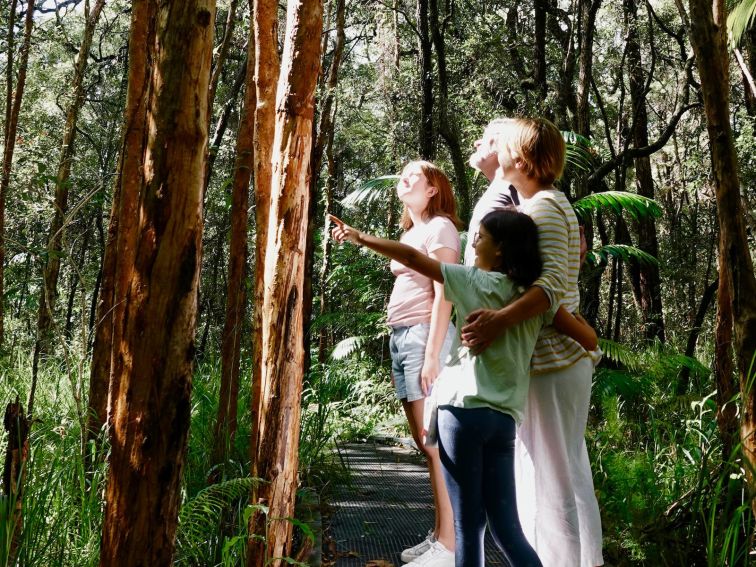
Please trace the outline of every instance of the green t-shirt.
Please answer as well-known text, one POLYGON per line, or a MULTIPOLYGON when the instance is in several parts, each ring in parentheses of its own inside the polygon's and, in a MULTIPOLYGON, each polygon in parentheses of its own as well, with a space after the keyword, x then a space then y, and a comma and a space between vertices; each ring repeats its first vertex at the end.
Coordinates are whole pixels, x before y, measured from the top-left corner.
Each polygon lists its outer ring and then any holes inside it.
POLYGON ((448 405, 465 408, 488 407, 511 415, 519 425, 522 419, 530 381, 530 362, 540 330, 544 322, 553 319, 553 311, 525 321, 509 329, 478 356, 472 355, 467 347, 461 346, 460 331, 466 317, 470 312, 480 308, 499 309, 520 296, 522 292, 508 276, 498 272, 491 272, 468 266, 449 264, 442 264, 445 298, 456 306, 458 319, 457 330, 446 364, 433 389, 439 406, 448 405))

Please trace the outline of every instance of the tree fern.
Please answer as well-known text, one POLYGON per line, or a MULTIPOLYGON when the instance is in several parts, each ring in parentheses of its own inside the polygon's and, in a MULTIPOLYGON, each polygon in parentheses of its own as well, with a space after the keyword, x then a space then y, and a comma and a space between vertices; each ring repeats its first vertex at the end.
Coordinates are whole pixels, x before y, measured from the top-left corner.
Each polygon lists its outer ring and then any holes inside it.
POLYGON ((195 497, 184 504, 179 512, 179 523, 176 536, 177 550, 177 563, 184 565, 207 565, 207 555, 221 543, 221 536, 220 527, 225 513, 240 500, 247 498, 253 486, 259 483, 259 479, 248 477, 231 479, 208 487, 199 492, 195 497))
POLYGON ((633 193, 621 191, 607 191, 586 196, 573 203, 573 207, 578 217, 582 219, 586 218, 594 211, 607 209, 619 214, 626 210, 635 220, 651 216, 657 218, 661 216, 662 210, 654 200, 633 193))
POLYGON ((635 262, 639 264, 658 266, 658 261, 655 257, 636 247, 627 245, 612 244, 601 247, 597 249, 589 250, 586 256, 586 260, 594 266, 606 264, 609 258, 616 258, 625 262, 635 262))

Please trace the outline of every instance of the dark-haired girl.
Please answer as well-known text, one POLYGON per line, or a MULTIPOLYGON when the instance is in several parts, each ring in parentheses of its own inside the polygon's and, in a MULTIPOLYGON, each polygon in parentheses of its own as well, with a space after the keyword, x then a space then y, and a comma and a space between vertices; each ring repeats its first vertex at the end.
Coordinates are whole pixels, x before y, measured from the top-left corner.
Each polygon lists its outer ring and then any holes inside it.
MULTIPOLYGON (((439 407, 438 422, 441 459, 454 512, 457 567, 484 566, 483 538, 487 520, 495 540, 514 567, 542 565, 535 552, 524 537, 518 518, 514 479, 514 445, 516 425, 521 421, 527 397, 530 374, 530 361, 542 323, 552 318, 548 313, 525 321, 511 328, 480 355, 473 355, 467 347, 462 346, 457 333, 446 365, 434 387, 439 407)), ((512 209, 492 211, 483 218, 473 244, 476 256, 474 267, 438 262, 403 244, 364 234, 333 217, 335 239, 365 246, 443 284, 445 297, 456 306, 458 319, 463 320, 469 312, 481 308, 498 309, 519 297, 540 275, 542 266, 538 243, 538 231, 531 218, 512 209)), ((575 325, 569 312, 558 312, 554 320, 554 326, 575 325)))

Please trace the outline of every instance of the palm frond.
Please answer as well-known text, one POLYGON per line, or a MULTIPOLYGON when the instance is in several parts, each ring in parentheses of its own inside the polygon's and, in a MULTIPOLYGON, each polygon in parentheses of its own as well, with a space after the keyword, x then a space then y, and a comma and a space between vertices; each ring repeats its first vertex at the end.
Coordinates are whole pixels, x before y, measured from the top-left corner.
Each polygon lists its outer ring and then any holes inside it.
POLYGON ((732 10, 729 14, 727 20, 727 24, 728 38, 731 48, 737 47, 740 43, 744 35, 753 25, 756 18, 756 0, 741 0, 732 10))
POLYGON ((576 173, 590 173, 595 169, 596 161, 592 143, 588 138, 571 131, 561 131, 562 135, 566 145, 566 168, 576 173))
POLYGON ((331 355, 331 360, 340 360, 345 358, 360 348, 368 337, 361 336, 353 336, 345 339, 336 344, 331 355))
POLYGON ((660 217, 662 213, 660 206, 654 200, 633 193, 621 191, 607 191, 586 196, 573 203, 573 208, 577 216, 582 219, 587 218, 592 212, 602 209, 608 209, 619 215, 625 211, 636 220, 650 216, 656 218, 660 217))
POLYGON ((346 208, 355 208, 362 205, 368 206, 379 200, 387 197, 386 192, 393 189, 400 177, 397 175, 387 175, 371 179, 367 181, 357 189, 353 191, 341 200, 341 204, 346 208))
POLYGON ((645 265, 658 266, 658 261, 655 257, 636 247, 628 245, 614 244, 603 246, 597 249, 589 250, 586 255, 586 259, 592 266, 605 265, 611 256, 625 262, 633 262, 645 265))
POLYGON ((259 483, 259 479, 248 477, 232 479, 210 486, 200 491, 195 497, 184 504, 179 512, 179 523, 176 536, 177 550, 178 554, 177 562, 185 564, 204 564, 205 556, 219 537, 219 529, 223 515, 235 502, 248 496, 253 486, 259 483))

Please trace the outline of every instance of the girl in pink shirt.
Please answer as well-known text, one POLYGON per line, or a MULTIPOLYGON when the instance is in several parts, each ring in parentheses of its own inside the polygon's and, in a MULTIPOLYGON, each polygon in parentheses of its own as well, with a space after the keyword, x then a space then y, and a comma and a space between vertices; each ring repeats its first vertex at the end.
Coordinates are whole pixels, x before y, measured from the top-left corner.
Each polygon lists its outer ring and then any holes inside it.
MULTIPOLYGON (((444 360, 450 348, 454 330, 450 324, 451 304, 444 299, 443 286, 397 262, 391 262, 391 269, 396 278, 388 308, 388 323, 392 329, 390 344, 392 360, 392 378, 406 415, 411 433, 417 446, 427 459, 435 506, 435 526, 424 541, 402 552, 402 561, 410 562, 433 550, 437 565, 454 565, 454 540, 453 515, 442 473, 438 449, 425 447, 422 436, 424 399, 439 374, 444 360)), ((457 264, 460 256, 460 241, 458 231, 461 223, 456 214, 456 206, 450 182, 442 170, 428 161, 414 161, 407 164, 403 170, 396 189, 404 208, 401 223, 403 229, 402 242, 441 262, 457 264)))

